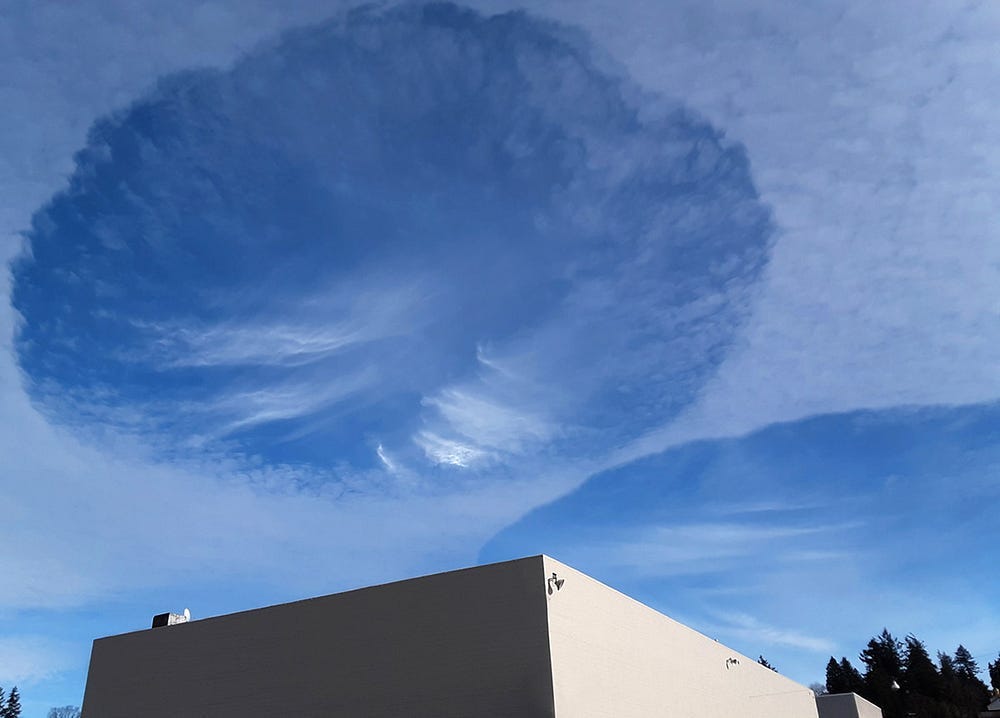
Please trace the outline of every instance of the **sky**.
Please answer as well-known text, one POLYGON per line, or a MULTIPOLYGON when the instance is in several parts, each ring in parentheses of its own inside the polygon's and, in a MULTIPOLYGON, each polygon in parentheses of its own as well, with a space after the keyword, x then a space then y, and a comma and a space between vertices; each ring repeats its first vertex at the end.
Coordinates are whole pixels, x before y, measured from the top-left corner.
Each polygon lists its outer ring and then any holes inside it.
POLYGON ((5 264, 0 311, 0 686, 20 685, 27 718, 81 700, 92 639, 145 627, 153 613, 190 607, 195 618, 495 560, 546 552, 804 683, 820 681, 829 655, 852 657, 884 626, 949 652, 962 642, 984 666, 1000 649, 1000 579, 991 563, 1000 483, 1000 239, 992 203, 1000 187, 999 8, 989 3, 602 2, 423 4, 280 3, 257 1, 10 3, 0 17, 0 255, 5 264))

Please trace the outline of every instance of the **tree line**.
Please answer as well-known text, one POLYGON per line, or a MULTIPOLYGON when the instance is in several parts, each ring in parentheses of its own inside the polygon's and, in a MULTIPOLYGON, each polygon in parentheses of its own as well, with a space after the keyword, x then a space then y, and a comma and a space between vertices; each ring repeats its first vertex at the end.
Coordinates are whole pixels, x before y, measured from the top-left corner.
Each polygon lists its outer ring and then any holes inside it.
MULTIPOLYGON (((826 667, 826 692, 831 693, 854 692, 879 706, 885 718, 976 718, 990 701, 991 689, 978 677, 982 670, 969 651, 960 644, 952 654, 937 652, 936 661, 932 659, 924 643, 911 634, 900 642, 886 628, 881 634, 872 638, 859 656, 863 669, 859 670, 844 656, 839 661, 832 655, 826 667)), ((988 674, 994 690, 1000 690, 1000 655, 997 660, 988 664, 988 674)))

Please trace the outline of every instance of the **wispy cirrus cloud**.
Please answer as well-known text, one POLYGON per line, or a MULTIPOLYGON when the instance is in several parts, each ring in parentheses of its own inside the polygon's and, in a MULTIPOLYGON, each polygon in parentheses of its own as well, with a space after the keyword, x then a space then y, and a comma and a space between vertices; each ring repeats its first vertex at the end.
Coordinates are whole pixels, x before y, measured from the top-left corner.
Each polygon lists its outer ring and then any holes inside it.
POLYGON ((582 553, 589 564, 604 571, 630 575, 634 579, 704 574, 719 575, 748 563, 759 565, 792 561, 814 561, 820 552, 830 559, 835 552, 805 550, 809 547, 825 547, 842 544, 845 533, 857 528, 857 524, 827 524, 804 521, 794 524, 771 520, 757 523, 741 522, 667 523, 662 525, 637 526, 629 525, 613 531, 605 531, 605 536, 595 541, 591 531, 572 544, 571 550, 582 553))
POLYGON ((731 635, 737 636, 746 642, 762 646, 784 646, 822 653, 828 653, 836 650, 837 644, 828 638, 812 636, 798 630, 770 625, 748 614, 736 612, 718 614, 716 618, 720 621, 715 627, 705 626, 707 630, 717 629, 731 635))
POLYGON ((443 464, 461 468, 466 468, 490 459, 492 455, 470 443, 464 443, 459 440, 445 438, 434 433, 426 431, 420 431, 414 438, 415 443, 422 449, 427 458, 436 464, 443 464))

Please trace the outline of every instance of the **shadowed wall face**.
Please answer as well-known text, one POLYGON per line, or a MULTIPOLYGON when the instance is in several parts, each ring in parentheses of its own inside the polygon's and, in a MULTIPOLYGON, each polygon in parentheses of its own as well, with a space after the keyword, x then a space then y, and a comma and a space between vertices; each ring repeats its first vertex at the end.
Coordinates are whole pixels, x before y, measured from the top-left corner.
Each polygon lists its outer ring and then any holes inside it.
POLYGON ((841 694, 831 694, 816 696, 819 718, 883 718, 881 709, 874 704, 854 693, 843 693, 841 694))
POLYGON ((382 717, 544 717, 554 716, 541 557, 465 570, 174 626, 99 639, 94 644, 83 712, 86 718, 168 718, 209 716, 219 718, 255 715, 382 717))

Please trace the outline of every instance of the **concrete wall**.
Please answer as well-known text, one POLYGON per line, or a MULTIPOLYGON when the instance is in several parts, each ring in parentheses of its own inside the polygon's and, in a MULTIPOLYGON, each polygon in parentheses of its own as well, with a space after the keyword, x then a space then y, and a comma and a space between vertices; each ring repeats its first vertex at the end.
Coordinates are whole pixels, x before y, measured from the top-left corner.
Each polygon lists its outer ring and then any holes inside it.
POLYGON ((842 693, 840 694, 824 694, 816 698, 819 718, 882 718, 882 712, 880 708, 869 701, 854 693, 842 693))
POLYGON ((173 626, 100 639, 94 643, 83 709, 83 718, 244 718, 251 716, 378 718, 547 718, 554 715, 546 622, 546 596, 541 556, 428 577, 173 626))
POLYGON ((738 714, 742 718, 817 718, 816 704, 811 690, 774 672, 679 623, 573 569, 546 557, 544 563, 547 577, 553 572, 566 580, 562 588, 548 595, 549 634, 556 715, 563 718, 646 718, 669 715, 673 718, 705 718, 738 714), (726 664, 733 657, 739 664, 726 664))

